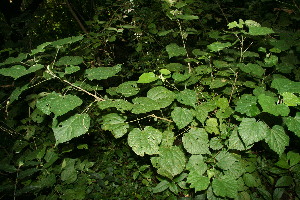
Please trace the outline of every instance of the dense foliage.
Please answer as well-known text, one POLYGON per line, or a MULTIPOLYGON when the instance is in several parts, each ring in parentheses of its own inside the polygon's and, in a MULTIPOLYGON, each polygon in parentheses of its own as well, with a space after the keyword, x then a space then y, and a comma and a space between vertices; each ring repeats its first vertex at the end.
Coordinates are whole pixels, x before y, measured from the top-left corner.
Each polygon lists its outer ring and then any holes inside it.
POLYGON ((32 39, 24 37, 19 46, 5 35, 1 53, 0 74, 1 124, 0 163, 1 181, 0 190, 3 198, 26 199, 173 199, 182 198, 215 200, 220 199, 300 199, 300 110, 300 70, 299 66, 300 32, 298 25, 300 18, 300 3, 293 0, 286 2, 268 0, 242 1, 229 0, 208 2, 192 0, 178 1, 174 0, 154 1, 133 0, 109 1, 93 4, 94 9, 75 1, 73 5, 68 2, 57 7, 54 1, 39 8, 53 8, 54 12, 71 10, 67 17, 75 19, 68 25, 58 22, 59 19, 37 10, 35 15, 37 22, 51 24, 46 28, 44 36, 37 24, 28 25, 22 34, 32 33, 32 39), (23 44, 39 42, 35 49, 23 44), (82 17, 85 21, 79 18, 78 10, 82 10, 82 17), (67 29, 72 30, 76 33, 72 37, 67 29), (51 35, 54 25, 58 31, 51 35))

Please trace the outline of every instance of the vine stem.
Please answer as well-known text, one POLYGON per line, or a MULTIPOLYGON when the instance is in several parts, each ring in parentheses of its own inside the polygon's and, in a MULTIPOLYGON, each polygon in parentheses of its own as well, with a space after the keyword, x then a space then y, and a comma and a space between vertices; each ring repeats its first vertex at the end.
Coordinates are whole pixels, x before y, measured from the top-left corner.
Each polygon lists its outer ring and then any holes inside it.
MULTIPOLYGON (((231 95, 230 93, 229 104, 231 102, 234 91, 236 88, 236 84, 238 77, 238 72, 235 73, 235 77, 234 84, 232 86, 231 95)), ((231 70, 234 72, 232 69, 231 70)))

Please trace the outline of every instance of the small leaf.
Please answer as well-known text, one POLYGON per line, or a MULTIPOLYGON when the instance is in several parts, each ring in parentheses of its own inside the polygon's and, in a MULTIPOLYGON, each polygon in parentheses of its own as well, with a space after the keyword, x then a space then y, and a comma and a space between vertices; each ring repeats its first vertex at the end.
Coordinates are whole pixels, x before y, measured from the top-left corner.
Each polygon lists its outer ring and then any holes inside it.
POLYGON ((192 122, 193 118, 193 112, 187 108, 175 107, 171 114, 173 120, 176 124, 179 130, 180 129, 181 129, 188 125, 188 124, 192 122))
POLYGON ((289 136, 285 133, 284 128, 278 125, 274 125, 276 126, 273 126, 270 132, 265 139, 270 148, 271 149, 276 152, 280 157, 283 152, 284 152, 285 148, 285 147, 289 145, 289 136))
POLYGON ((149 83, 154 81, 158 79, 158 77, 156 77, 156 75, 152 72, 148 72, 150 73, 144 73, 140 76, 138 81, 136 82, 139 83, 149 83))
POLYGON ((269 133, 269 130, 267 126, 264 122, 261 121, 257 122, 256 121, 254 118, 243 118, 241 123, 239 127, 238 128, 239 134, 241 137, 246 146, 248 146, 254 143, 262 140, 266 138, 266 137, 269 133))
POLYGON ((238 65, 241 70, 246 73, 248 73, 252 75, 259 76, 257 77, 262 77, 262 75, 263 75, 265 71, 260 65, 256 64, 248 63, 247 65, 243 64, 240 64, 238 65))
POLYGON ((31 55, 34 55, 38 53, 43 52, 45 51, 45 47, 49 46, 51 43, 52 42, 46 42, 42 44, 36 47, 38 48, 31 50, 31 55))
POLYGON ((112 132, 115 138, 119 138, 126 134, 129 127, 129 124, 125 122, 127 118, 116 113, 111 113, 102 117, 102 124, 101 128, 104 130, 108 130, 112 132))
POLYGON ((52 44, 50 44, 56 48, 58 48, 64 45, 69 44, 82 40, 84 38, 81 34, 80 36, 74 36, 62 39, 60 39, 56 41, 52 42, 52 44))
POLYGON ((294 151, 289 151, 287 154, 287 159, 289 160, 290 166, 293 166, 299 163, 300 161, 300 154, 298 153, 292 152, 294 151))
POLYGON ((159 152, 159 146, 157 146, 161 143, 162 137, 162 133, 158 130, 150 126, 146 126, 144 130, 141 130, 137 128, 135 128, 129 133, 128 138, 128 143, 129 145, 137 155, 144 156, 144 154, 152 155, 154 154, 158 154, 159 152))
POLYGON ((180 56, 185 56, 187 53, 186 49, 184 47, 180 47, 176 44, 174 43, 172 43, 166 46, 166 50, 169 56, 169 58, 180 56))
POLYGON ((100 101, 97 103, 100 109, 115 108, 118 110, 122 111, 122 112, 126 110, 131 110, 133 106, 131 103, 125 100, 121 99, 117 99, 113 100, 114 99, 108 99, 110 100, 100 101))
POLYGON ((67 113, 68 112, 81 105, 82 104, 82 100, 78 97, 73 95, 65 95, 63 96, 60 94, 54 92, 38 100, 36 105, 38 109, 39 109, 44 113, 48 115, 50 115, 52 111, 56 116, 60 116, 67 113))
POLYGON ((218 120, 215 118, 210 118, 206 120, 206 124, 205 129, 208 133, 214 133, 218 135, 219 133, 220 135, 220 132, 218 128, 219 124, 218 126, 218 120))
POLYGON ((209 142, 208 138, 208 134, 206 133, 204 129, 200 128, 191 128, 189 132, 184 134, 183 138, 182 139, 183 145, 184 147, 187 151, 188 152, 192 154, 210 154, 209 150, 209 146, 208 142, 209 142))
POLYGON ((74 138, 80 136, 84 134, 88 131, 90 124, 90 118, 88 114, 77 114, 58 124, 57 123, 56 119, 54 119, 53 125, 52 127, 56 141, 56 145, 60 143, 63 143, 69 141, 74 138))
POLYGON ((163 176, 165 176, 171 179, 175 176, 179 174, 184 170, 186 161, 184 153, 180 150, 180 148, 176 146, 171 146, 173 147, 161 147, 159 150, 159 157, 155 157, 157 158, 157 163, 158 173, 163 176))
POLYGON ((195 15, 176 15, 177 18, 185 20, 192 20, 199 19, 199 17, 195 15))
POLYGON ((217 52, 223 50, 225 48, 232 46, 232 44, 228 42, 224 43, 219 42, 215 42, 207 46, 208 48, 209 49, 214 52, 217 52))
POLYGON ((121 71, 121 65, 119 64, 112 67, 102 67, 87 69, 85 73, 87 78, 90 80, 100 80, 107 79, 107 78, 115 76, 117 73, 121 71))
POLYGON ((71 74, 76 72, 80 70, 80 67, 76 66, 68 66, 70 67, 66 67, 65 70, 65 74, 71 74))

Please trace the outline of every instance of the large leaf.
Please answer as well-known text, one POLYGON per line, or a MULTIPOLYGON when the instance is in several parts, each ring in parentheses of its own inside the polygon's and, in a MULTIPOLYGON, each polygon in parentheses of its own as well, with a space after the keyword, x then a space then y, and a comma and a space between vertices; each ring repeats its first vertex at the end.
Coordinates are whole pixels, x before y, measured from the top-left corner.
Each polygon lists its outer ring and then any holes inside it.
POLYGON ((166 46, 166 50, 169 56, 169 58, 180 56, 185 56, 187 53, 186 49, 183 47, 181 47, 174 43, 172 43, 166 46))
POLYGON ((27 58, 28 54, 21 53, 16 57, 11 57, 7 58, 4 62, 0 63, 0 66, 7 65, 15 63, 18 63, 22 61, 27 58))
POLYGON ((215 178, 212 183, 213 193, 214 191, 215 195, 223 197, 236 198, 238 193, 238 184, 237 180, 233 179, 232 178, 227 176, 224 176, 220 178, 215 178))
POLYGON ((238 129, 234 129, 231 134, 229 138, 229 143, 228 148, 230 149, 234 149, 242 151, 247 149, 246 148, 243 142, 239 136, 237 130, 238 129))
POLYGON ((261 121, 257 122, 256 121, 254 118, 243 118, 241 123, 239 127, 238 128, 239 134, 241 137, 246 146, 248 146, 254 143, 262 140, 266 138, 266 137, 269 133, 269 131, 268 127, 265 123, 261 121))
POLYGON ((235 162, 237 162, 237 159, 230 153, 225 151, 221 151, 216 157, 217 162, 217 166, 221 168, 222 169, 226 170, 230 169, 235 162))
POLYGON ((68 112, 81 105, 82 104, 82 100, 78 97, 73 95, 62 95, 54 92, 38 100, 36 105, 38 109, 39 109, 44 113, 50 116, 51 112, 55 114, 56 116, 60 116, 67 113, 68 112))
POLYGON ((9 68, 4 68, 0 69, 0 74, 5 76, 9 76, 15 79, 19 79, 18 78, 28 74, 36 71, 43 68, 44 66, 40 64, 36 64, 27 69, 21 65, 15 65, 9 68))
POLYGON ((256 36, 257 35, 267 35, 275 32, 270 28, 266 27, 265 27, 249 26, 249 34, 252 35, 256 36))
POLYGON ((84 134, 88 131, 90 124, 90 119, 89 115, 84 113, 85 114, 77 114, 62 122, 58 124, 57 120, 55 119, 54 119, 52 128, 53 130, 56 141, 56 144, 63 143, 69 141, 74 138, 80 136, 84 134))
POLYGON ((115 108, 118 110, 122 111, 122 112, 126 110, 131 110, 133 106, 131 103, 125 100, 121 99, 117 99, 113 100, 114 99, 110 99, 105 101, 100 101, 97 103, 100 109, 115 108))
POLYGON ((299 137, 300 137, 300 112, 298 112, 294 118, 292 117, 288 117, 284 119, 286 120, 284 120, 289 130, 293 132, 299 137))
POLYGON ((112 67, 102 67, 87 69, 85 73, 86 73, 86 77, 90 80, 100 80, 107 79, 107 78, 115 76, 117 73, 121 71, 121 65, 119 64, 112 67))
POLYGON ((193 111, 190 110, 186 108, 176 107, 175 107, 171 114, 173 120, 176 124, 179 129, 183 128, 189 124, 193 119, 193 111))
POLYGON ((247 94, 245 94, 237 101, 237 105, 235 109, 238 113, 239 112, 243 114, 246 114, 247 116, 252 117, 257 115, 261 112, 260 111, 256 105, 257 103, 257 98, 254 96, 247 94))
POLYGON ((203 175, 206 171, 208 167, 207 168, 207 164, 204 161, 204 159, 202 155, 192 155, 189 159, 189 160, 186 166, 186 169, 190 171, 190 172, 194 172, 199 176, 203 175))
POLYGON ((135 128, 129 133, 128 138, 128 143, 129 145, 137 155, 144 156, 144 154, 152 155, 154 154, 158 154, 159 152, 159 146, 157 146, 161 143, 162 137, 162 133, 158 130, 150 126, 146 126, 143 131, 137 128, 135 128))
POLYGON ((197 102, 197 95, 195 91, 193 90, 186 89, 182 91, 179 92, 181 93, 178 93, 176 99, 177 97, 177 100, 181 103, 189 106, 193 106, 194 107, 197 102))
POLYGON ((190 186, 191 188, 195 188, 196 193, 198 191, 206 190, 208 188, 210 181, 209 177, 205 176, 201 176, 195 171, 191 171, 193 172, 190 172, 187 178, 187 183, 188 183, 192 184, 190 186))
POLYGON ((147 97, 153 100, 158 104, 160 108, 164 108, 168 106, 173 102, 175 98, 175 94, 169 90, 164 87, 160 86, 150 89, 147 93, 147 97))
POLYGON ((83 58, 79 56, 65 56, 61 58, 54 64, 58 66, 65 65, 78 65, 82 63, 83 62, 83 58))
POLYGON ((283 104, 275 104, 276 100, 276 99, 270 96, 268 96, 264 94, 260 94, 258 97, 258 101, 261 106, 263 110, 263 112, 267 112, 276 116, 288 116, 288 115, 290 111, 287 105, 283 104))
POLYGON ((129 128, 129 124, 125 122, 127 118, 127 117, 119 115, 120 114, 115 113, 111 113, 102 117, 102 124, 101 128, 104 130, 108 130, 112 132, 115 138, 119 138, 123 136, 123 135, 127 133, 127 129, 129 128))
POLYGON ((179 174, 184 170, 186 161, 184 153, 180 150, 180 148, 176 146, 171 146, 173 147, 161 147, 159 150, 159 157, 156 157, 157 164, 158 165, 154 166, 158 168, 158 173, 163 176, 165 176, 171 179, 175 176, 179 174))
POLYGON ((151 99, 147 97, 138 97, 136 98, 135 98, 131 101, 135 104, 133 104, 132 113, 136 114, 145 113, 155 110, 159 110, 160 109, 160 105, 154 100, 151 99))
POLYGON ((300 97, 299 97, 292 93, 288 92, 283 92, 285 93, 282 93, 284 105, 285 103, 288 106, 295 106, 300 105, 300 97))
POLYGON ((295 82, 290 80, 286 78, 275 78, 272 82, 271 87, 277 89, 279 93, 289 92, 292 93, 300 93, 300 82, 295 82))
POLYGON ((209 142, 208 138, 208 134, 206 132, 203 128, 191 128, 189 132, 184 134, 182 140, 184 147, 187 151, 188 152, 192 154, 210 154, 209 150, 209 146, 208 142, 209 142))
POLYGON ((279 156, 284 152, 285 148, 285 147, 289 145, 289 136, 285 133, 284 128, 278 125, 274 125, 276 126, 273 126, 270 132, 265 139, 265 140, 271 149, 277 153, 278 153, 279 156))
POLYGON ((121 84, 116 88, 116 92, 119 93, 121 93, 123 96, 128 97, 135 95, 139 92, 140 89, 137 86, 137 82, 133 81, 128 81, 126 82, 125 82, 121 84))

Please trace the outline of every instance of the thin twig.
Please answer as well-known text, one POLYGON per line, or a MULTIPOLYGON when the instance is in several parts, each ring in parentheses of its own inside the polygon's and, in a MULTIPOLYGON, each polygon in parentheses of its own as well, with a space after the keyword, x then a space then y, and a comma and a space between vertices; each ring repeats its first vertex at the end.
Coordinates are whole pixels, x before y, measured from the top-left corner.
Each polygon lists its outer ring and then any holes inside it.
POLYGON ((159 117, 153 114, 152 115, 148 115, 148 117, 151 117, 159 119, 170 122, 172 123, 173 121, 165 118, 159 117))

